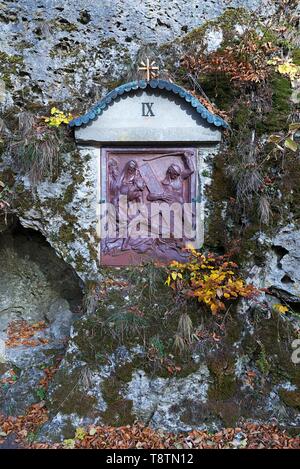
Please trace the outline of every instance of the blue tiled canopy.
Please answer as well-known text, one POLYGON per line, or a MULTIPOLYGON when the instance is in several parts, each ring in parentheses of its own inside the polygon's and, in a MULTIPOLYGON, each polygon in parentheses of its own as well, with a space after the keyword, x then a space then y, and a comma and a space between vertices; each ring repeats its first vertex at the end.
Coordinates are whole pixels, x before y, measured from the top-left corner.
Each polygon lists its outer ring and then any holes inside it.
POLYGON ((218 127, 229 128, 228 124, 221 118, 208 111, 204 105, 200 103, 200 101, 181 87, 168 81, 158 79, 156 80, 150 80, 148 83, 146 80, 134 81, 121 85, 110 92, 102 99, 97 103, 85 114, 72 120, 69 124, 70 127, 77 127, 86 124, 100 116, 110 103, 114 101, 117 97, 134 90, 150 88, 155 89, 166 90, 180 96, 182 98, 194 108, 198 114, 209 123, 218 127))

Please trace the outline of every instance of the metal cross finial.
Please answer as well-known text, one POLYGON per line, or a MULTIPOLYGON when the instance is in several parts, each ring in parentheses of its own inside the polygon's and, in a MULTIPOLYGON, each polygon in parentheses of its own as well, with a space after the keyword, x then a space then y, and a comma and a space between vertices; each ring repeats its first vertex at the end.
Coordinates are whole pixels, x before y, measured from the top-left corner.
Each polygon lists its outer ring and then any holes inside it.
POLYGON ((155 61, 150 62, 149 58, 147 58, 145 63, 142 61, 138 70, 146 72, 146 80, 149 81, 150 81, 151 78, 156 78, 159 70, 159 67, 155 65, 155 61))

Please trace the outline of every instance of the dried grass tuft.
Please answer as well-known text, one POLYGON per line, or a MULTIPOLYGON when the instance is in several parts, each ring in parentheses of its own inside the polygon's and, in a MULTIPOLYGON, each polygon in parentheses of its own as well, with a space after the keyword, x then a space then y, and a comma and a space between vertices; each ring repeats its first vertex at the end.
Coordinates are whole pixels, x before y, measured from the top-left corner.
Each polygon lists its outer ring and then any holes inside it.
POLYGON ((66 146, 66 136, 61 129, 54 128, 50 128, 44 125, 37 123, 35 116, 28 112, 24 112, 19 115, 17 139, 10 143, 10 151, 16 163, 18 170, 27 173, 31 182, 34 186, 44 178, 54 178, 57 176, 59 164, 59 156, 64 150, 66 146))
POLYGON ((268 198, 266 195, 261 195, 260 199, 259 200, 259 207, 260 223, 263 224, 267 225, 269 224, 272 213, 269 199, 268 198))
POLYGON ((253 132, 250 141, 239 144, 237 148, 237 153, 239 160, 234 164, 228 166, 228 171, 232 178, 236 188, 236 196, 237 202, 240 207, 245 209, 246 206, 252 203, 254 197, 263 183, 263 179, 257 157, 257 147, 255 137, 255 133, 253 132))

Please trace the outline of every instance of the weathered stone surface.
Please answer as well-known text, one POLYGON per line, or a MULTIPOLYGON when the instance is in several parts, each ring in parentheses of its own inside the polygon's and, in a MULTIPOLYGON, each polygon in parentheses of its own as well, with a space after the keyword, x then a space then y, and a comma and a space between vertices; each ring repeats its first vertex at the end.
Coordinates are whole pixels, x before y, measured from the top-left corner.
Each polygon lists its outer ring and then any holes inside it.
MULTIPOLYGON (((133 401, 133 410, 137 418, 157 428, 163 428, 172 431, 186 431, 191 429, 191 426, 181 421, 181 415, 184 411, 184 402, 189 398, 195 405, 207 402, 207 393, 209 386, 209 371, 206 365, 202 364, 197 371, 186 377, 180 379, 172 378, 167 379, 161 378, 151 378, 142 370, 135 370, 124 394, 125 398, 133 401)), ((203 427, 203 423, 199 423, 199 428, 203 427)))
MULTIPOLYGON (((50 411, 51 416, 48 422, 44 425, 39 434, 39 440, 59 441, 65 438, 71 438, 74 434, 74 430, 80 426, 86 426, 90 424, 101 424, 103 421, 103 413, 107 410, 108 405, 103 395, 103 383, 107 380, 111 380, 113 375, 118 368, 131 363, 136 357, 143 353, 142 347, 138 347, 130 350, 123 346, 117 347, 114 352, 108 356, 107 364, 101 366, 95 362, 93 366, 82 360, 82 349, 79 348, 74 341, 78 332, 74 332, 69 343, 65 357, 61 364, 58 372, 51 383, 47 397, 47 405, 50 411)), ((78 323, 77 328, 81 329, 78 323)))
POLYGON ((70 335, 70 331, 72 323, 74 319, 74 315, 69 308, 69 303, 65 300, 56 300, 50 307, 49 311, 46 315, 47 319, 51 322, 50 329, 50 333, 54 338, 56 340, 61 340, 65 339, 70 335))
MULTIPOLYGON (((187 431, 193 429, 217 430, 224 426, 238 425, 244 420, 275 423, 290 427, 300 425, 297 403, 291 406, 291 399, 298 391, 300 376, 296 366, 291 361, 292 348, 288 338, 294 337, 296 325, 287 317, 273 316, 264 300, 258 305, 256 300, 241 304, 236 313, 224 322, 224 334, 216 341, 207 338, 193 344, 192 362, 187 363, 183 357, 174 354, 172 328, 176 333, 176 319, 169 317, 166 331, 163 326, 165 319, 161 316, 166 299, 157 283, 154 287, 160 298, 160 304, 153 297, 150 301, 142 279, 139 286, 134 283, 129 287, 126 282, 139 282, 133 274, 120 270, 109 288, 109 296, 102 300, 100 310, 82 318, 75 324, 65 357, 49 389, 47 404, 50 414, 49 422, 41 429, 39 440, 60 440, 73 437, 77 427, 92 424, 127 425, 137 420, 158 429, 173 431, 187 431), (156 325, 154 331, 148 322, 147 335, 156 332, 160 335, 163 348, 170 344, 170 354, 165 350, 161 358, 149 359, 149 349, 144 347, 142 337, 133 329, 130 336, 115 339, 114 322, 130 311, 133 305, 140 310, 146 298, 148 320, 155 311, 156 325), (173 375, 164 368, 170 357, 178 363, 178 375, 173 375), (157 321, 162 325, 158 332, 157 321)), ((199 314, 193 317, 195 328, 200 322, 207 332, 213 326, 213 317, 203 323, 199 314)), ((146 272, 140 273, 141 279, 147 276, 146 272)))
MULTIPOLYGON (((96 3, 92 0, 69 0, 60 5, 53 1, 41 0, 37 6, 35 1, 22 0, 5 4, 1 10, 2 25, 0 34, 1 48, 11 54, 22 54, 23 60, 24 77, 14 79, 16 90, 34 84, 33 93, 35 100, 42 102, 70 100, 86 97, 100 98, 99 92, 108 82, 117 78, 126 70, 126 61, 136 53, 142 43, 162 44, 184 34, 201 25, 205 21, 215 18, 229 7, 244 7, 251 10, 259 10, 262 15, 269 16, 274 9, 274 2, 267 0, 220 1, 210 0, 205 2, 176 0, 172 1, 160 0, 150 1, 120 0, 113 2, 108 0, 96 3), (14 40, 17 32, 18 40, 14 40), (72 78, 75 69, 75 79, 72 78)), ((6 98, 6 105, 12 104, 9 89, 6 98)), ((215 43, 210 35, 208 44, 215 43)))
MULTIPOLYGON (((24 1, 10 2, 1 9, 0 48, 3 52, 3 61, 5 65, 5 96, 0 102, 0 109, 6 112, 5 118, 10 124, 16 120, 19 112, 24 109, 33 113, 45 113, 45 106, 55 106, 71 111, 76 115, 86 112, 98 99, 126 78, 136 66, 136 56, 141 46, 150 45, 154 47, 165 45, 167 41, 176 41, 166 45, 164 52, 157 52, 157 59, 163 58, 161 68, 165 67, 169 51, 175 49, 173 69, 178 67, 181 48, 180 40, 188 32, 223 13, 227 7, 244 7, 268 16, 275 8, 271 0, 257 1, 220 1, 210 0, 200 4, 196 1, 186 3, 180 0, 170 2, 161 0, 145 2, 124 1, 95 3, 90 0, 69 0, 62 5, 43 0, 37 5, 32 1, 24 1)), ((22 176, 16 171, 16 183, 20 192, 16 202, 18 217, 23 225, 40 231, 61 257, 74 268, 82 279, 101 279, 98 262, 99 258, 97 233, 99 182, 97 178, 99 159, 99 152, 84 150, 79 153, 60 154, 61 171, 56 181, 46 180, 33 187, 27 177, 22 176)), ((187 140, 186 130, 182 130, 182 125, 173 126, 170 132, 162 130, 163 124, 151 136, 151 132, 139 136, 138 141, 144 141, 143 137, 166 141, 169 133, 170 139, 187 140)), ((224 34, 218 27, 206 25, 203 41, 199 41, 199 47, 213 50, 219 46, 224 34)), ((199 138, 220 139, 219 130, 214 130, 213 135, 204 127, 204 134, 199 138)), ((0 171, 14 166, 7 155, 8 160, 0 161, 0 171)), ((105 126, 102 137, 107 130, 106 142, 112 130, 105 126)), ((194 128, 189 138, 197 138, 198 130, 194 128)))
MULTIPOLYGON (((31 404, 38 402, 39 398, 36 392, 40 381, 44 376, 43 370, 36 368, 36 363, 31 367, 22 371, 16 383, 9 386, 9 388, 2 400, 0 395, 1 411, 2 414, 11 415, 23 415, 31 404)), ((34 353, 33 351, 32 357, 34 357, 34 353)))
MULTIPOLYGON (((79 282, 72 270, 61 261, 54 252, 41 237, 32 232, 21 231, 13 234, 2 235, 0 241, 0 253, 3 263, 1 268, 0 297, 0 328, 2 332, 7 329, 8 322, 14 319, 25 319, 30 322, 37 322, 43 320, 54 320, 54 314, 53 309, 57 308, 61 309, 64 304, 55 302, 61 300, 63 294, 74 308, 81 296, 79 282)), ((68 309, 66 302, 63 309, 68 309)))
MULTIPOLYGON (((177 431, 193 428, 217 429, 224 425, 231 426, 245 419, 263 422, 275 422, 288 426, 299 426, 299 368, 291 362, 291 342, 300 326, 297 318, 275 315, 271 304, 281 300, 262 297, 252 303, 243 303, 236 312, 232 308, 216 331, 208 319, 205 325, 208 336, 195 345, 194 360, 185 376, 168 374, 159 356, 157 367, 149 370, 152 362, 143 346, 144 325, 135 326, 129 340, 122 328, 115 329, 121 314, 132 314, 132 308, 143 307, 144 316, 138 319, 155 318, 155 323, 146 328, 149 340, 161 332, 168 351, 161 354, 169 361, 176 360, 172 346, 178 320, 173 314, 174 302, 161 309, 163 290, 155 285, 155 300, 144 294, 153 279, 150 274, 139 274, 138 282, 129 293, 122 288, 123 277, 113 286, 104 285, 100 295, 111 294, 94 315, 84 317, 76 324, 65 356, 46 396, 51 418, 41 431, 40 439, 55 439, 72 438, 77 427, 91 423, 126 424, 137 418, 154 427, 177 431), (131 343, 120 346, 122 341, 131 343)), ((35 114, 53 105, 80 114, 123 79, 136 59, 136 54, 142 44, 164 45, 164 51, 177 51, 174 67, 179 67, 180 42, 168 43, 217 16, 228 6, 261 10, 262 16, 270 16, 275 7, 274 2, 263 0, 188 2, 181 0, 95 2, 88 0, 58 2, 22 0, 1 5, 0 20, 1 61, 5 64, 5 90, 0 82, 0 104, 6 119, 13 128, 19 112, 24 108, 35 114)), ((25 412, 26 407, 40 398, 36 393, 45 366, 51 366, 56 358, 65 352, 65 340, 69 334, 73 311, 79 295, 73 276, 64 264, 53 263, 40 245, 28 251, 20 252, 26 244, 23 239, 19 246, 2 243, 1 250, 0 315, 1 339, 5 339, 6 324, 13 319, 47 320, 50 326, 41 334, 50 341, 46 346, 10 348, 0 377, 8 378, 10 367, 17 367, 17 382, 1 388, 0 405, 5 412, 16 414, 25 412)), ((23 226, 40 231, 62 259, 74 268, 83 280, 101 278, 97 262, 97 180, 99 153, 82 148, 80 152, 70 150, 60 156, 60 170, 56 180, 45 180, 34 187, 27 177, 17 172, 9 154, 0 157, 0 172, 11 170, 17 190, 16 212, 23 226)), ((254 266, 252 275, 259 286, 274 288, 288 298, 299 296, 299 231, 292 225, 281 230, 274 239, 268 239, 263 246, 267 250, 267 267, 254 266)), ((225 33, 214 24, 207 27, 197 47, 213 51, 219 47, 225 33)), ((204 181, 211 182, 210 150, 206 148, 202 168, 204 181)), ((190 309, 195 327, 202 331, 204 318, 190 309)), ((235 29, 237 37, 243 30, 243 25, 237 24, 235 29)), ((221 204, 222 216, 228 203, 227 198, 221 204)), ((205 199, 204 186, 199 189, 205 199)), ((113 279, 118 280, 118 270, 113 279)), ((7 229, 2 223, 0 230, 7 229)))
POLYGON ((274 287, 288 293, 292 296, 298 297, 300 302, 300 231, 293 225, 288 225, 280 230, 272 242, 272 249, 268 259, 266 270, 265 285, 267 287, 274 287))
POLYGON ((66 340, 70 333, 71 324, 78 315, 73 312, 79 304, 81 297, 81 292, 78 278, 56 255, 42 237, 31 231, 22 230, 12 233, 6 233, 1 236, 0 254, 3 261, 0 274, 0 315, 1 361, 4 365, 4 372, 0 371, 0 379, 5 381, 10 375, 9 369, 14 369, 16 373, 14 383, 1 385, 0 394, 0 412, 15 415, 24 413, 28 406, 40 399, 38 392, 40 379, 44 377, 43 369, 54 365, 58 357, 64 353, 66 340), (10 347, 5 347, 8 325, 14 320, 23 320, 31 324, 41 321, 45 321, 46 328, 37 332, 32 338, 36 343, 40 339, 47 343, 33 346, 21 345, 10 347))
MULTIPOLYGON (((61 164, 64 169, 56 181, 45 180, 35 187, 31 184, 27 176, 18 175, 17 181, 23 189, 17 205, 16 213, 23 227, 38 231, 44 235, 46 239, 56 252, 66 263, 71 265, 82 279, 101 278, 97 262, 99 258, 98 250, 97 225, 97 209, 98 205, 97 194, 97 178, 100 153, 89 149, 81 149, 72 153, 61 155, 61 164)), ((7 161, 0 165, 0 170, 13 164, 7 161)))

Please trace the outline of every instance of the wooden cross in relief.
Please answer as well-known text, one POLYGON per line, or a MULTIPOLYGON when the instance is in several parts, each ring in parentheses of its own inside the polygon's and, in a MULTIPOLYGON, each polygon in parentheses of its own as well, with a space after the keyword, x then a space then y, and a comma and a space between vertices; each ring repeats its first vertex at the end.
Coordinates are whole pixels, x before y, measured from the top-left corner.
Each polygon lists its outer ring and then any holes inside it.
POLYGON ((156 78, 157 76, 157 72, 159 71, 159 67, 155 65, 155 61, 150 62, 149 58, 147 58, 145 63, 142 61, 139 68, 137 69, 140 71, 144 71, 146 74, 146 80, 149 81, 150 81, 151 78, 156 78))

